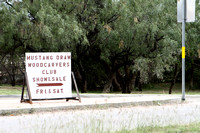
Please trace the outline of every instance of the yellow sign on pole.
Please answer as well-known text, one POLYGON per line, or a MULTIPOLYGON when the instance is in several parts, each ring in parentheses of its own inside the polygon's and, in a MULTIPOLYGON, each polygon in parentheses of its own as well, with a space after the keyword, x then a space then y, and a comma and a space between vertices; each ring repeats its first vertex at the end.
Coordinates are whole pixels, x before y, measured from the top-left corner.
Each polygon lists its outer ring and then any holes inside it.
POLYGON ((182 58, 185 58, 185 47, 182 47, 182 58))

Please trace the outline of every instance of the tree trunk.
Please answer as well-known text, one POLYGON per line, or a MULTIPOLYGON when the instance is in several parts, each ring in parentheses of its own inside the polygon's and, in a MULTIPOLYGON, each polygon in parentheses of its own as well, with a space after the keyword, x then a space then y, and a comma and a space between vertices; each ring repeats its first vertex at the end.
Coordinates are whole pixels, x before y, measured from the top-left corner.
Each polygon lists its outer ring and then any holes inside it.
POLYGON ((116 78, 118 82, 120 85, 122 93, 124 92, 124 88, 126 88, 124 78, 122 74, 121 74, 119 70, 118 70, 116 74, 116 78))
POLYGON ((16 85, 16 80, 14 72, 11 76, 11 85, 14 86, 16 85))
POLYGON ((15 73, 13 76, 12 71, 12 69, 10 72, 10 69, 6 69, 8 68, 4 65, 1 66, 4 67, 4 68, 8 75, 10 83, 12 86, 15 86, 15 73))
POLYGON ((11 72, 12 70, 11 77, 11 85, 14 86, 15 86, 16 82, 16 68, 14 59, 13 55, 14 57, 14 53, 12 51, 11 56, 11 70, 12 68, 11 72))
POLYGON ((125 76, 124 76, 118 72, 118 79, 120 84, 122 88, 122 93, 131 93, 134 88, 135 88, 135 84, 137 75, 138 74, 134 72, 133 74, 130 70, 130 68, 127 64, 124 68, 125 74, 125 76))
POLYGON ((142 93, 142 84, 140 80, 141 76, 140 78, 140 72, 138 72, 138 91, 141 91, 142 93))
POLYGON ((108 78, 108 82, 104 85, 103 92, 103 93, 107 93, 111 92, 113 86, 112 83, 113 81, 116 77, 116 72, 111 72, 108 78))
POLYGON ((87 82, 86 75, 84 71, 83 67, 79 61, 78 66, 81 78, 81 83, 80 81, 81 89, 82 94, 83 93, 87 93, 87 82))
POLYGON ((139 80, 138 91, 141 91, 142 93, 142 84, 139 80))
POLYGON ((137 75, 137 72, 136 72, 132 73, 132 74, 130 82, 130 87, 131 91, 134 90, 135 86, 136 79, 137 75))
POLYGON ((172 94, 172 90, 174 86, 179 72, 178 69, 178 64, 175 64, 175 69, 173 78, 171 82, 171 85, 169 89, 169 94, 172 94))
POLYGON ((124 66, 125 75, 124 79, 125 85, 123 89, 122 88, 122 93, 131 93, 131 89, 130 80, 130 73, 129 66, 127 65, 124 66))
MULTIPOLYGON (((81 92, 82 92, 84 87, 83 86, 82 81, 82 77, 78 69, 78 68, 74 70, 74 74, 76 78, 77 85, 81 92)), ((84 93, 84 92, 83 91, 83 93, 84 93)))
POLYGON ((113 91, 122 91, 122 89, 120 85, 120 84, 117 79, 116 75, 116 73, 112 83, 113 85, 113 91))
POLYGON ((78 45, 77 45, 76 49, 77 57, 77 63, 78 69, 80 73, 81 77, 81 86, 80 86, 82 94, 83 93, 87 93, 87 80, 86 73, 82 64, 80 52, 80 47, 82 46, 78 45))
POLYGON ((192 62, 191 66, 192 64, 191 70, 191 74, 190 72, 191 76, 190 81, 189 90, 193 90, 193 86, 194 86, 193 82, 194 76, 194 64, 192 62))

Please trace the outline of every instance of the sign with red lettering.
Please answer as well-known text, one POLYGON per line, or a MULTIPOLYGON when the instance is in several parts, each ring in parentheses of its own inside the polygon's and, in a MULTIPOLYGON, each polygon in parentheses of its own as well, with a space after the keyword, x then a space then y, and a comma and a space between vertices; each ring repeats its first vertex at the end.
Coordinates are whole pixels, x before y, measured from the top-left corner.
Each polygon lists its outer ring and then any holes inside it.
POLYGON ((69 52, 55 52, 51 53, 26 53, 26 70, 28 78, 32 99, 44 99, 57 98, 61 98, 72 97, 71 78, 71 53, 69 52))

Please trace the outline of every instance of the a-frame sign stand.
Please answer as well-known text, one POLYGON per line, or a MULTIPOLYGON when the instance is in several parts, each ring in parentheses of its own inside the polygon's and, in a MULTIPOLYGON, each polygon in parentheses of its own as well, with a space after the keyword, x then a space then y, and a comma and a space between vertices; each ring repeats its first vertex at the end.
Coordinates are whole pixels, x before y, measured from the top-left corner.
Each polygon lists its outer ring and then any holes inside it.
POLYGON ((30 88, 27 76, 27 74, 25 71, 24 74, 23 85, 22 89, 21 100, 21 104, 23 102, 27 102, 31 104, 32 104, 32 99, 30 91, 30 88), (27 85, 27 92, 29 99, 24 99, 24 94, 25 86, 25 82, 27 85))
POLYGON ((32 104, 32 101, 48 100, 55 100, 66 99, 66 101, 73 100, 79 100, 77 101, 81 102, 81 100, 78 89, 76 82, 75 77, 73 72, 71 72, 72 79, 71 83, 72 82, 74 83, 77 95, 77 97, 73 97, 59 98, 54 98, 48 99, 50 98, 46 99, 32 99, 31 92, 30 93, 30 88, 28 78, 27 72, 25 72, 24 75, 23 86, 22 88, 21 101, 19 102, 23 103, 21 102, 26 102, 32 104), (27 89, 28 99, 25 99, 24 96, 25 84, 27 85, 27 89))

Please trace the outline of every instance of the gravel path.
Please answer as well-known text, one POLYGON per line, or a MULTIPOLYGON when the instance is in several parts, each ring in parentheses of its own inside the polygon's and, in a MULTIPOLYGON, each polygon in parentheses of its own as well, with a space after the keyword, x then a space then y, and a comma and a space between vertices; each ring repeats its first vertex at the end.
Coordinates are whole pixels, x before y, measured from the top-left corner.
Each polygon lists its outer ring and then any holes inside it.
POLYGON ((178 124, 188 124, 194 122, 200 122, 200 98, 190 98, 187 102, 183 104, 179 104, 159 106, 150 106, 146 107, 140 106, 133 107, 113 108, 98 110, 95 109, 91 110, 81 110, 52 112, 35 114, 28 114, 20 116, 4 116, 0 117, 0 133, 14 133, 18 132, 23 133, 53 133, 57 132, 62 133, 82 133, 109 132, 113 132, 118 131, 124 129, 132 129, 140 127, 149 126, 162 126, 178 124))

